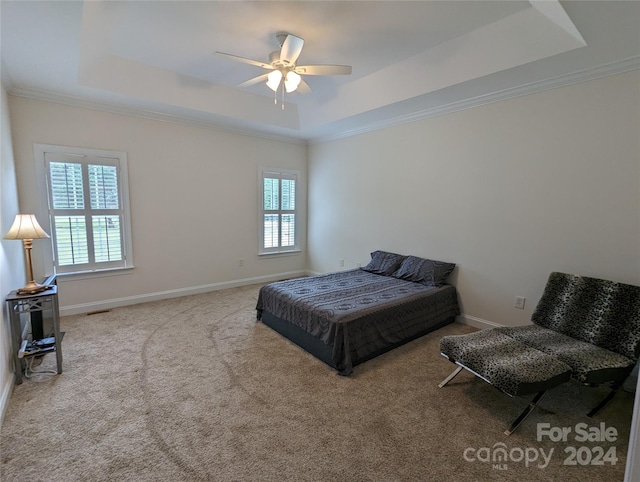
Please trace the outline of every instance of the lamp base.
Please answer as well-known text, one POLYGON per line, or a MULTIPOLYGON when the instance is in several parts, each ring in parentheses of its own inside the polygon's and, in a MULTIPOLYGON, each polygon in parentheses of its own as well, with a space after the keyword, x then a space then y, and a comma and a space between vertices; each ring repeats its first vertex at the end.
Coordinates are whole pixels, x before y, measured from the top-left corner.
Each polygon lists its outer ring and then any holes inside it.
POLYGON ((50 288, 48 285, 41 285, 32 281, 31 281, 25 286, 15 291, 19 295, 25 295, 29 294, 29 295, 45 291, 50 288))

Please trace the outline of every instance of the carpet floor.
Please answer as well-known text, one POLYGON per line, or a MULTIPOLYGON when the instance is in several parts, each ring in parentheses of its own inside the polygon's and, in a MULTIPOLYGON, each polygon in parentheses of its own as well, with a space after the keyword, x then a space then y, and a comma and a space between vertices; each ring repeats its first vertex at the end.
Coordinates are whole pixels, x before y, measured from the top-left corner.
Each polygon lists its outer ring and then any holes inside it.
MULTIPOLYGON (((64 368, 62 375, 33 378, 14 388, 0 433, 0 477, 4 482, 23 480, 60 481, 271 481, 487 481, 623 481, 634 395, 623 391, 593 420, 584 415, 607 392, 570 383, 550 391, 536 411, 509 437, 502 433, 527 404, 527 400, 508 397, 465 371, 441 390, 437 386, 455 367, 438 354, 440 336, 475 331, 469 326, 452 324, 357 367, 351 377, 343 377, 255 319, 256 285, 114 309, 106 313, 62 317, 64 368), (537 440, 537 424, 570 428, 566 441, 537 440), (609 431, 609 441, 594 440, 604 425, 609 431), (592 435, 586 442, 579 438, 582 426, 592 435)), ((55 356, 47 355, 38 369, 54 368, 55 356)))

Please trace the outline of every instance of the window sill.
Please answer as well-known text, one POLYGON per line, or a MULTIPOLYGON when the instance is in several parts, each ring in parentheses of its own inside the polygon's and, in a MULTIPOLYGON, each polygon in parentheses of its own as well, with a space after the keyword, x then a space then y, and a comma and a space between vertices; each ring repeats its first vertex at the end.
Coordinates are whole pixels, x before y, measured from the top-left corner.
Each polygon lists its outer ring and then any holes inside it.
POLYGON ((59 283, 60 282, 82 280, 89 279, 125 275, 132 274, 135 267, 133 266, 129 266, 124 268, 118 268, 98 270, 87 271, 68 273, 56 273, 57 278, 59 283))
POLYGON ((262 253, 258 253, 258 256, 263 258, 280 257, 298 255, 302 254, 300 249, 296 249, 296 250, 287 251, 271 252, 262 253))

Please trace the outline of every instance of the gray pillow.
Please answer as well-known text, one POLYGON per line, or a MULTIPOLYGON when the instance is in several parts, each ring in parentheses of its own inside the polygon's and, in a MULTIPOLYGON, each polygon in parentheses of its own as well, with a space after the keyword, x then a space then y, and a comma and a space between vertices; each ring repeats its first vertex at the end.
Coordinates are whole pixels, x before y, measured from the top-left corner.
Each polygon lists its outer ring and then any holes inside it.
POLYGON ((414 256, 407 256, 403 261, 397 271, 392 274, 393 277, 423 284, 429 286, 441 286, 445 284, 447 276, 452 272, 455 267, 454 263, 435 261, 414 256))
POLYGON ((371 253, 371 261, 364 267, 361 269, 373 273, 388 276, 393 274, 400 266, 405 257, 404 255, 377 250, 371 253))

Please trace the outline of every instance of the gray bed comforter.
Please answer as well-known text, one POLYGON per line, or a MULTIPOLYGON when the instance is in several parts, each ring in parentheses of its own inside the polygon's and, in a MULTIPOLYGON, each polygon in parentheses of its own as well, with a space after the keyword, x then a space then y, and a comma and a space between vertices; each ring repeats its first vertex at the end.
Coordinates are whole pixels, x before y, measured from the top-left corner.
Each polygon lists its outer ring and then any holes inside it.
POLYGON ((435 287, 375 274, 360 269, 356 269, 271 283, 261 287, 256 308, 259 320, 264 311, 295 325, 333 348, 333 362, 342 375, 351 373, 354 360, 362 359, 387 347, 398 345, 438 327, 459 314, 456 289, 450 285, 435 287))

